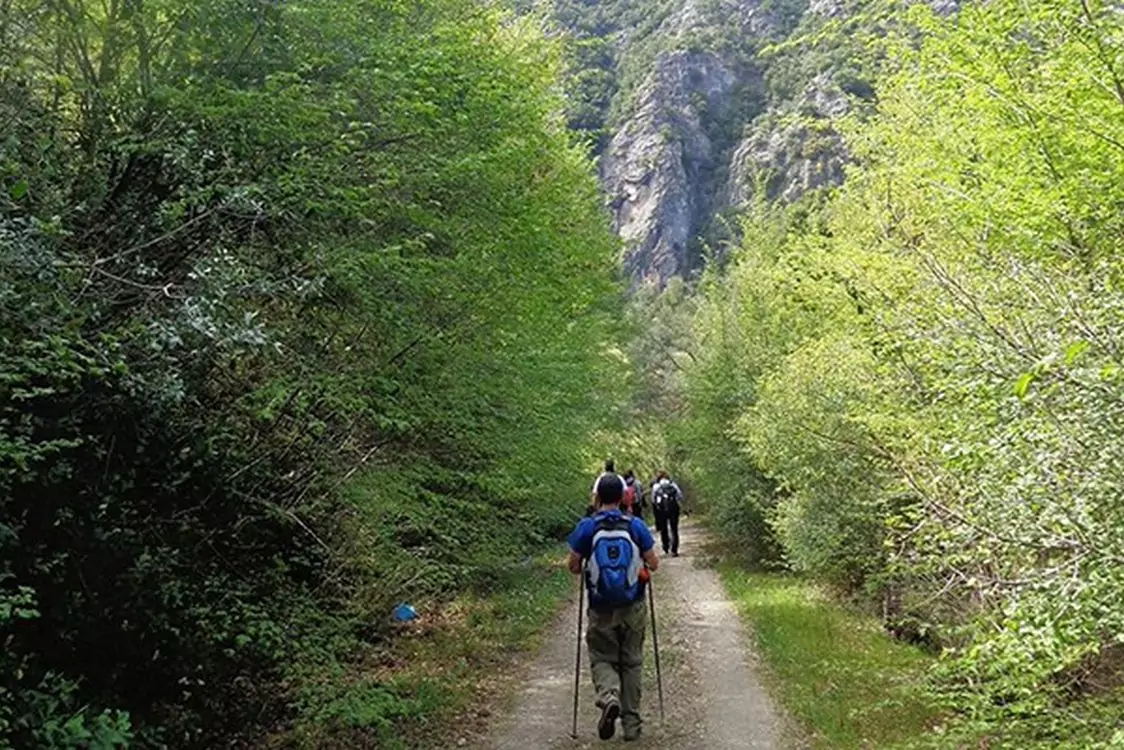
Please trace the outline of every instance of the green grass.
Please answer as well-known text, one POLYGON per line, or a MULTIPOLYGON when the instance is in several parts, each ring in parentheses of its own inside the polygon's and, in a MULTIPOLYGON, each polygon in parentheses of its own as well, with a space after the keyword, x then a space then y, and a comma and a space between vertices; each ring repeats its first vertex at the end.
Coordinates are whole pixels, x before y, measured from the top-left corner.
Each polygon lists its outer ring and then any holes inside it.
POLYGON ((864 616, 842 607, 811 582, 792 576, 751 572, 729 563, 718 566, 725 586, 752 632, 776 695, 788 713, 798 721, 814 749, 833 750, 1101 750, 1124 747, 1124 688, 1061 704, 1038 715, 1005 717, 996 709, 973 720, 967 711, 940 710, 926 676, 936 657, 887 637, 876 618, 864 616))
POLYGON ((513 687, 509 674, 520 656, 536 648, 544 631, 575 582, 564 566, 561 546, 514 566, 486 592, 464 593, 454 600, 419 608, 419 619, 392 632, 388 640, 365 645, 345 665, 336 661, 319 666, 316 693, 305 702, 310 707, 292 729, 277 733, 266 742, 266 747, 326 750, 356 750, 374 747, 383 750, 406 750, 454 746, 460 737, 470 737, 486 725, 490 707, 502 701, 513 687))
POLYGON ((800 722, 814 747, 826 750, 891 750, 932 731, 940 722, 940 713, 925 691, 924 676, 934 657, 885 636, 877 620, 850 612, 829 600, 815 585, 798 578, 774 574, 749 573, 729 564, 719 567, 725 587, 752 630, 775 687, 775 693, 789 713, 800 722))
POLYGON ((397 649, 406 664, 394 677, 394 682, 411 693, 435 694, 441 697, 432 710, 423 715, 410 717, 394 729, 404 740, 403 747, 428 748, 451 746, 460 735, 484 728, 487 707, 502 700, 510 689, 510 669, 521 654, 533 652, 541 643, 541 636, 575 581, 565 568, 562 549, 554 549, 517 568, 488 595, 466 594, 445 609, 447 620, 428 634, 401 639, 397 649))

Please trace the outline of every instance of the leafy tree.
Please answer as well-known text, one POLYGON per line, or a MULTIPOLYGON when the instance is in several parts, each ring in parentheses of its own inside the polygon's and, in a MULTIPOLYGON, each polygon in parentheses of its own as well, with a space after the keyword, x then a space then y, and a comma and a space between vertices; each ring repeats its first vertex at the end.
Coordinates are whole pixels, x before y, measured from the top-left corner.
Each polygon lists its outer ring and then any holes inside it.
POLYGON ((1121 73, 1111 50, 1120 33, 1119 17, 1108 4, 1040 1, 973 4, 947 19, 918 4, 899 17, 877 92, 878 111, 847 126, 847 144, 857 160, 844 187, 821 208, 798 207, 752 221, 729 277, 709 285, 696 322, 700 366, 687 376, 701 449, 722 435, 734 435, 752 466, 780 487, 770 519, 788 561, 795 567, 842 583, 881 590, 890 615, 915 615, 947 646, 938 684, 960 718, 963 737, 989 736, 995 747, 1108 747, 1116 736, 1109 697, 1119 695, 1120 566, 1118 348, 1120 199, 1121 73), (708 401, 725 375, 737 421, 719 420, 708 401))
POLYGON ((354 5, 326 0, 285 4, 19 0, 2 10, 0 62, 0 588, 0 747, 209 747, 254 739, 300 710, 311 716, 340 696, 308 689, 381 633, 388 606, 406 590, 421 598, 495 582, 498 572, 566 524, 583 498, 589 437, 611 418, 622 391, 601 353, 613 328, 615 246, 603 217, 589 165, 558 120, 557 52, 534 23, 462 0, 354 5))

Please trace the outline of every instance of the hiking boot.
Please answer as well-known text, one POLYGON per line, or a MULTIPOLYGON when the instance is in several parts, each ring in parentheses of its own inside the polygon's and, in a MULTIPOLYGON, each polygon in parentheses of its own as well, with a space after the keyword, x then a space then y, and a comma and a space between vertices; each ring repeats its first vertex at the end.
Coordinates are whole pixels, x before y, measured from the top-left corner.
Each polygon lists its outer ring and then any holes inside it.
POLYGON ((634 727, 625 727, 623 737, 625 742, 629 742, 639 740, 642 733, 641 727, 638 726, 634 727))
POLYGON ((605 740, 611 739, 615 732, 616 719, 620 716, 621 708, 618 696, 615 692, 611 692, 599 702, 602 710, 598 725, 598 732, 600 739, 605 740))

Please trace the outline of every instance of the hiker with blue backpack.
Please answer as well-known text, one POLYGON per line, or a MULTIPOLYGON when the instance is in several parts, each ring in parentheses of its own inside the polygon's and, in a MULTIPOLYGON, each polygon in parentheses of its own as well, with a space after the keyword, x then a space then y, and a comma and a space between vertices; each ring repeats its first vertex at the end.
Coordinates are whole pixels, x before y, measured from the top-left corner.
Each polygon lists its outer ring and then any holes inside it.
MULTIPOLYGON (((645 597, 650 575, 659 565, 654 538, 644 522, 622 512, 621 505, 626 485, 619 475, 607 470, 595 482, 594 493, 597 506, 593 515, 582 519, 569 537, 569 570, 582 577, 589 596, 588 625, 585 636, 600 715, 598 722, 598 736, 605 741, 615 734, 616 720, 620 719, 626 742, 640 739, 642 721, 640 713, 641 680, 646 623, 645 597)), ((575 692, 575 716, 578 697, 575 692)))

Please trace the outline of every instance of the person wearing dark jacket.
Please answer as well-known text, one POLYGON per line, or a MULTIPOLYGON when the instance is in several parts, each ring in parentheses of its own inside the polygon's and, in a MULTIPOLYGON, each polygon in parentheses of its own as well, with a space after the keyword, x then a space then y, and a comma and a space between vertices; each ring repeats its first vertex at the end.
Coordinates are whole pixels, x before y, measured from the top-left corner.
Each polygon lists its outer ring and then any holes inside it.
POLYGON ((652 487, 651 498, 657 529, 660 535, 661 545, 665 554, 670 553, 674 558, 679 556, 679 519, 682 507, 683 492, 678 485, 669 478, 666 472, 660 471, 652 487))

